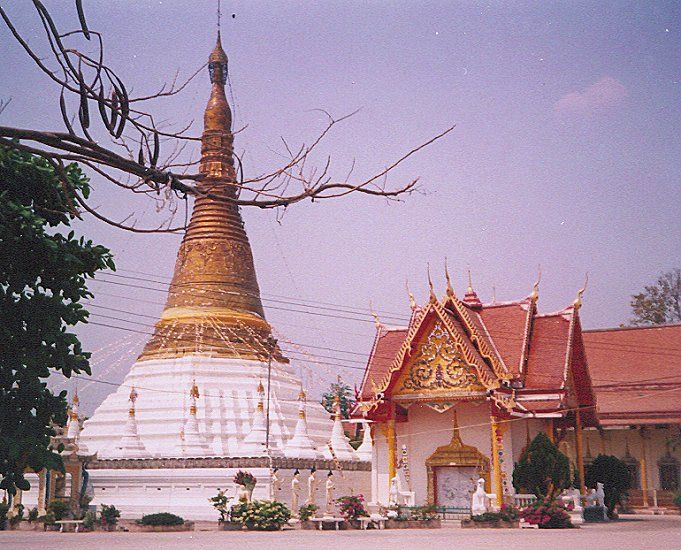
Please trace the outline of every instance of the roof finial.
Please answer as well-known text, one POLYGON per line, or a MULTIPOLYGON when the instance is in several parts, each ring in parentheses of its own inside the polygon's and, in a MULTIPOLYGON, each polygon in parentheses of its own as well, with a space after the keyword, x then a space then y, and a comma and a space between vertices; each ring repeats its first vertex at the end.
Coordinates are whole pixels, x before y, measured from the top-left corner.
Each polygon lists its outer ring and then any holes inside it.
POLYGON ((221 0, 217 0, 217 32, 218 40, 220 40, 221 20, 221 0))
POLYGON ((472 293, 474 292, 472 282, 472 276, 470 267, 467 268, 468 280, 468 287, 467 291, 470 293, 472 293))
POLYGON ((586 274, 584 283, 582 288, 578 291, 577 296, 573 304, 575 309, 577 309, 581 308, 582 304, 582 298, 588 284, 588 271, 586 274))
POLYGON ((410 290, 408 283, 408 280, 406 280, 405 283, 406 288, 409 299, 411 309, 414 310, 417 308, 417 304, 415 299, 414 296, 410 290))
POLYGON ((496 288, 493 284, 492 289, 492 303, 496 303, 497 302, 496 293, 496 288))
POLYGON ((468 275, 468 283, 469 283, 467 291, 464 297, 464 303, 472 308, 477 309, 482 309, 482 303, 473 288, 472 281, 472 277, 470 268, 467 269, 468 275))
POLYGON ((370 306, 371 315, 372 315, 374 319, 374 323, 377 329, 379 329, 383 326, 378 315, 375 310, 374 310, 372 301, 371 300, 369 304, 370 306))
POLYGON ((452 286, 451 283, 450 275, 448 269, 448 264, 447 257, 445 257, 445 274, 447 287, 446 290, 447 295, 452 296, 455 294, 452 286))
POLYGON ((533 301, 537 301, 539 296, 538 291, 539 291, 539 287, 541 280, 542 274, 541 270, 541 266, 539 266, 538 269, 538 276, 536 282, 534 283, 532 292, 530 296, 530 297, 533 301))
POLYGON ((427 263, 427 275, 430 293, 431 298, 436 298, 434 290, 434 288, 430 273, 430 270, 429 263, 427 263))

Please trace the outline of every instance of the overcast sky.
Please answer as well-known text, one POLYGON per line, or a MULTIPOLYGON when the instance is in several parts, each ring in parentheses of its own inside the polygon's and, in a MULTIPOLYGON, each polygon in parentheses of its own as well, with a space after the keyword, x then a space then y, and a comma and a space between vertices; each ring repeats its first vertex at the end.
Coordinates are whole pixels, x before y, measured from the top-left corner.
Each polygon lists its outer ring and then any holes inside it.
MULTIPOLYGON (((334 175, 342 179, 355 158, 355 178, 366 177, 452 124, 458 125, 449 137, 427 148, 392 176, 395 185, 419 176, 423 192, 396 204, 364 196, 292 207, 278 224, 274 212, 244 211, 263 296, 336 304, 366 313, 371 300, 376 310, 408 315, 405 279, 421 302, 427 298, 426 266, 429 262, 439 292, 444 290, 443 264, 447 256, 457 290, 464 293, 468 265, 481 298, 489 301, 494 286, 498 300, 520 299, 529 293, 541 264, 540 309, 551 312, 569 305, 589 272, 582 319, 587 327, 612 327, 629 320, 629 296, 679 264, 680 251, 681 51, 681 8, 676 2, 223 2, 223 43, 229 57, 236 127, 249 126, 236 137, 236 149, 244 154, 247 175, 275 165, 283 136, 293 144, 312 139, 325 123, 317 108, 339 115, 362 109, 334 132, 322 152, 333 155, 334 175)), ((153 92, 178 71, 182 78, 203 65, 215 41, 215 1, 84 1, 90 26, 104 33, 107 61, 136 93, 153 92)), ((78 229, 113 250, 122 278, 92 283, 96 298, 91 320, 147 332, 161 308, 165 294, 129 285, 160 287, 171 276, 180 236, 130 234, 88 218, 78 229), (106 311, 101 306, 138 314, 106 311)), ((280 335, 304 347, 319 362, 351 366, 312 365, 318 379, 339 373, 353 383, 361 374, 375 331, 369 316, 317 309, 330 317, 292 311, 304 308, 265 300, 267 316, 280 335)), ((57 90, 35 67, 1 24, 0 97, 13 99, 0 124, 45 129, 61 129, 57 90)), ((144 335, 94 325, 78 330, 87 348, 95 350, 93 371, 101 380, 120 383, 144 341, 144 335)), ((133 212, 140 225, 152 226, 164 219, 151 202, 136 199, 93 176, 93 203, 118 220, 133 212)), ((209 93, 208 75, 203 73, 178 97, 148 106, 157 118, 182 123, 200 119, 209 93)), ((33 45, 45 52, 37 17, 27 1, 3 5, 33 45)), ((85 411, 89 413, 114 386, 79 381, 85 411)), ((65 29, 78 26, 73 1, 45 1, 65 29)))

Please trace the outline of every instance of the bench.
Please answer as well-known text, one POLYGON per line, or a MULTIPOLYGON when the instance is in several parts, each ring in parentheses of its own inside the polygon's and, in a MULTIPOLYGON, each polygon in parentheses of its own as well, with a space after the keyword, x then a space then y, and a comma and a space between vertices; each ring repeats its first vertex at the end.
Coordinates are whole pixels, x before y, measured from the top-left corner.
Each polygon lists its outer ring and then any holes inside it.
POLYGON ((61 525, 60 526, 59 532, 64 532, 64 527, 67 525, 75 525, 75 532, 78 533, 79 531, 80 526, 83 524, 83 520, 58 520, 60 521, 55 521, 55 524, 61 525))
POLYGON ((339 530, 340 523, 345 522, 344 518, 330 517, 323 517, 321 518, 311 518, 311 521, 318 523, 318 529, 321 530, 323 529, 323 522, 331 522, 335 523, 335 530, 339 530))
POLYGON ((376 516, 372 517, 370 516, 368 517, 359 517, 358 519, 363 530, 367 530, 368 526, 372 523, 376 524, 378 529, 385 529, 385 521, 389 518, 380 516, 376 516))

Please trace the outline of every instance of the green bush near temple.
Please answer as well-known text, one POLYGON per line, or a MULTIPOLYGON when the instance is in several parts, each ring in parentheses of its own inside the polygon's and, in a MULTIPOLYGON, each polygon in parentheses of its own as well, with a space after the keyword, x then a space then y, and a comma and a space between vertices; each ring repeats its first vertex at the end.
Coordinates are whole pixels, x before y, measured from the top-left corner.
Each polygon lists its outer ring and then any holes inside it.
POLYGON ((280 530, 282 526, 286 524, 291 517, 291 512, 285 504, 277 501, 261 500, 256 500, 249 503, 243 503, 232 508, 232 521, 238 521, 245 525, 249 530, 260 530, 269 531, 280 530))
POLYGON ((551 499, 571 484, 571 476, 569 460, 544 433, 540 432, 527 447, 516 464, 513 471, 513 486, 517 492, 527 491, 536 495, 540 500, 551 499))
POLYGON ((140 525, 157 526, 168 526, 183 525, 185 520, 181 517, 170 513, 165 512, 159 513, 145 515, 141 519, 136 522, 140 525))
POLYGON ((49 503, 47 510, 53 515, 55 520, 58 521, 63 520, 68 514, 70 510, 68 503, 60 500, 54 500, 49 503))
POLYGON ((587 487, 595 487, 597 482, 604 483, 605 503, 609 516, 613 517, 616 505, 622 505, 622 500, 631 486, 631 475, 625 463, 615 456, 599 454, 585 470, 585 482, 587 487))
POLYGON ((300 521, 307 521, 314 516, 316 511, 318 510, 318 506, 314 504, 307 504, 300 507, 299 510, 299 517, 300 521))

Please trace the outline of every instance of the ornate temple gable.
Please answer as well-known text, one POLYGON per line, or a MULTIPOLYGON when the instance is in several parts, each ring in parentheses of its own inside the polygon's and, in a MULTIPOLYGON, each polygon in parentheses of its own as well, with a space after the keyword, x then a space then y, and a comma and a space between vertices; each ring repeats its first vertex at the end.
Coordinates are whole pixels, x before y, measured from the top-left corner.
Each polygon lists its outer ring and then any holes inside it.
MULTIPOLYGON (((410 326, 405 339, 386 373, 378 380, 372 379, 373 401, 377 403, 383 400, 386 394, 400 391, 401 386, 396 383, 401 374, 409 372, 409 366, 419 359, 410 359, 418 356, 437 327, 437 332, 447 336, 447 344, 440 348, 440 355, 445 352, 457 360, 449 374, 434 367, 433 375, 439 378, 431 380, 433 385, 426 391, 431 395, 436 389, 441 394, 462 398, 467 394, 460 389, 455 392, 456 384, 466 385, 464 381, 468 379, 469 396, 479 398, 485 393, 500 387, 500 380, 469 339, 464 328, 459 325, 432 295, 430 300, 410 326), (474 374, 475 380, 467 377, 469 373, 474 374)), ((416 395, 419 375, 415 375, 410 383, 414 390, 405 387, 405 394, 416 395)), ((421 374, 421 385, 428 385, 427 376, 424 370, 421 374)), ((424 355, 433 351, 423 351, 424 355)), ((433 338, 431 344, 439 338, 433 338)), ((442 361, 440 357, 438 361, 442 366, 442 361)))
POLYGON ((495 376, 499 381, 504 380, 509 380, 513 377, 509 372, 498 354, 494 349, 490 339, 482 322, 478 323, 474 322, 473 315, 477 315, 477 313, 471 313, 466 305, 461 302, 453 292, 448 292, 442 304, 441 308, 450 312, 457 317, 465 328, 469 339, 475 346, 479 353, 491 367, 495 376))
POLYGON ((395 381, 391 394, 396 401, 428 399, 467 398, 486 398, 488 389, 480 382, 475 366, 467 362, 456 343, 440 319, 436 318, 426 336, 418 343, 395 381))

